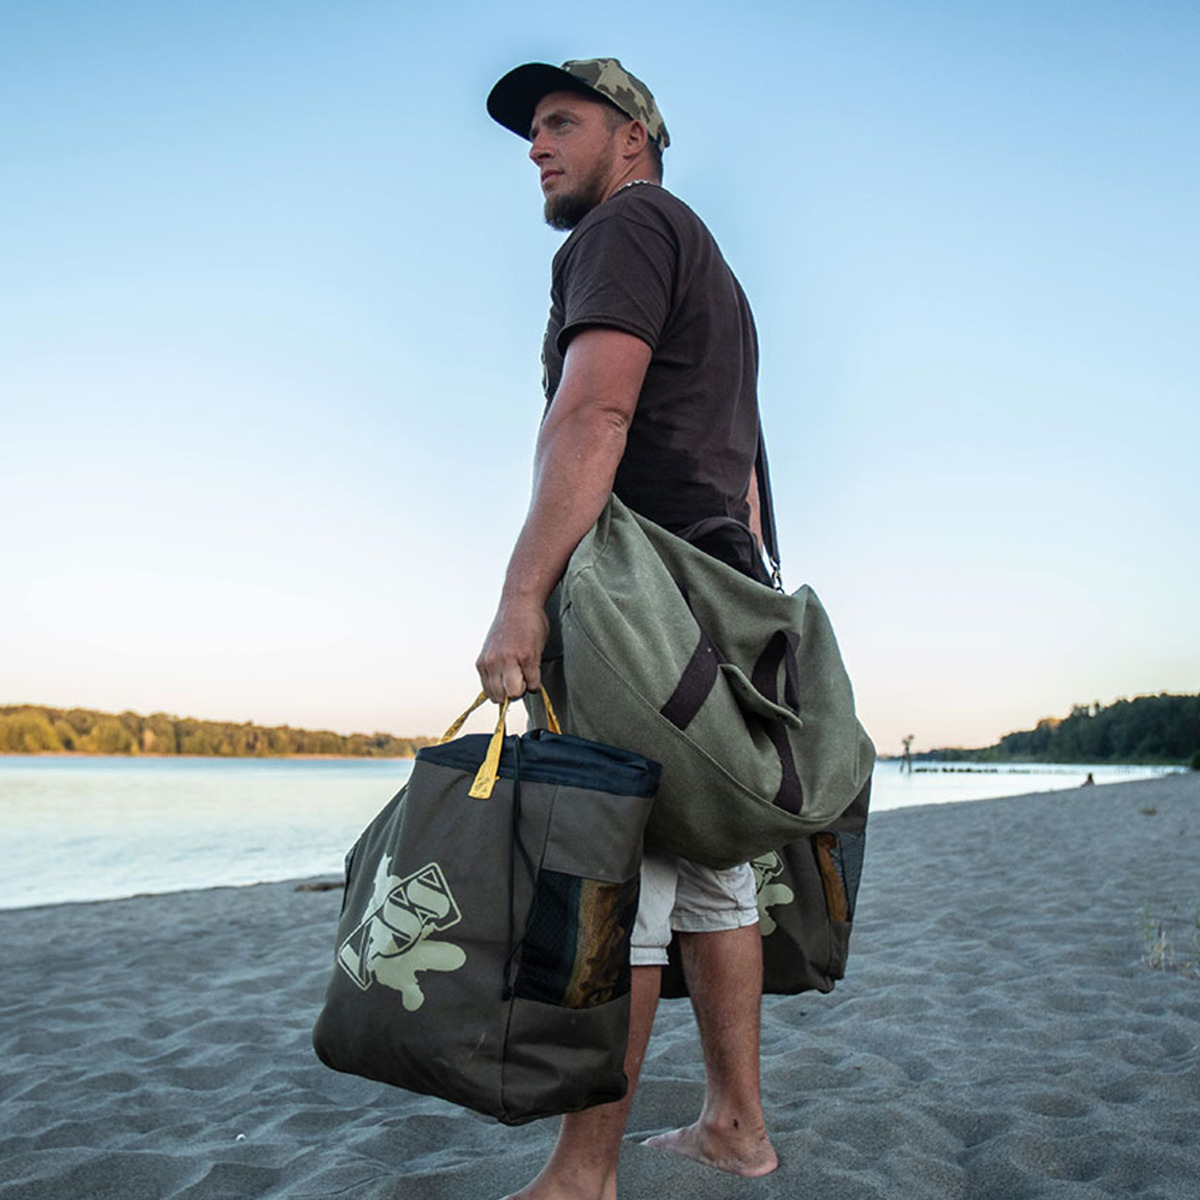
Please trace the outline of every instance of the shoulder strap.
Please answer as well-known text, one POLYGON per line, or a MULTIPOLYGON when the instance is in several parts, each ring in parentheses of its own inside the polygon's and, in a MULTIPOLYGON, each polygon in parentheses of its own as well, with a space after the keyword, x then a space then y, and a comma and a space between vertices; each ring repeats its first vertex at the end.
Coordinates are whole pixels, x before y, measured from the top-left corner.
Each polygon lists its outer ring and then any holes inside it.
POLYGON ((764 437, 760 422, 758 433, 758 443, 755 468, 759 497, 759 512, 764 544, 770 563, 772 580, 777 589, 783 591, 775 516, 764 437))

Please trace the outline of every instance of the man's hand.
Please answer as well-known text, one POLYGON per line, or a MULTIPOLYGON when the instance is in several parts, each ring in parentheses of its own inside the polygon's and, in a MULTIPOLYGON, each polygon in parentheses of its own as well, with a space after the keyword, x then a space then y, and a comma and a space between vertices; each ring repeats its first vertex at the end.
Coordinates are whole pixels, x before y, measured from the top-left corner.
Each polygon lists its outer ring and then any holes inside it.
POLYGON ((541 687, 540 662, 548 634, 548 621, 543 607, 531 602, 510 601, 502 603, 491 626, 476 664, 483 689, 493 702, 500 703, 506 696, 514 700, 541 687))

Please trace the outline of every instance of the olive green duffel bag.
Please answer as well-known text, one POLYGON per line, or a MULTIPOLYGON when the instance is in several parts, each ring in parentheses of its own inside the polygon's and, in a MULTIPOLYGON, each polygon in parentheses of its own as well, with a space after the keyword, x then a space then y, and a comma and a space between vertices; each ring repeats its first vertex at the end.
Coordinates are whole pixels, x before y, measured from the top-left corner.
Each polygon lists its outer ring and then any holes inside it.
POLYGON ((552 629, 543 666, 545 683, 567 729, 583 738, 626 747, 662 764, 662 780, 646 831, 646 844, 712 867, 725 868, 756 858, 828 827, 858 798, 873 771, 874 747, 856 717, 852 691, 828 617, 814 592, 806 585, 790 596, 756 581, 629 510, 614 496, 577 548, 547 609, 552 629))

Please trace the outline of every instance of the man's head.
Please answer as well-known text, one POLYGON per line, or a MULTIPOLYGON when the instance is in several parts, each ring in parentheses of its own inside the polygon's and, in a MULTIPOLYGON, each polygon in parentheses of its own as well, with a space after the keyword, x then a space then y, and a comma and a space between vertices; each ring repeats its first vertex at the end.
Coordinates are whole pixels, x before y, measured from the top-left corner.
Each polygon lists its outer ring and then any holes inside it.
POLYGON ((488 113, 501 124, 532 142, 530 154, 541 174, 547 221, 556 228, 572 229, 585 214, 632 178, 662 180, 662 148, 669 144, 669 136, 650 90, 613 59, 570 60, 560 68, 534 62, 515 69, 499 80, 487 99, 488 113))

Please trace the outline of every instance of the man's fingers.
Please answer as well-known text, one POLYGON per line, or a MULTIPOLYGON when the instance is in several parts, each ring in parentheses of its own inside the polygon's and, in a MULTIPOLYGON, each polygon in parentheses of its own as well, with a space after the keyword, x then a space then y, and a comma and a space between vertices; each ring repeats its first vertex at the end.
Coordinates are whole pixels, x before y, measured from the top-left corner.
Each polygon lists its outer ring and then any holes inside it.
POLYGON ((526 691, 531 692, 538 692, 541 686, 540 669, 540 662, 535 661, 532 665, 527 665, 524 669, 524 677, 526 685, 526 691))
POLYGON ((503 695, 511 699, 518 699, 525 694, 527 689, 525 673, 519 664, 513 663, 503 672, 503 695))
POLYGON ((475 664, 480 681, 481 688, 490 700, 496 703, 495 686, 492 672, 482 652, 475 664))
POLYGON ((476 664, 483 690, 494 703, 501 703, 504 698, 517 699, 541 686, 540 661, 546 640, 547 620, 544 611, 539 608, 530 612, 502 605, 488 634, 476 664))
POLYGON ((521 698, 527 691, 536 690, 540 687, 540 672, 535 669, 533 673, 534 677, 531 681, 528 674, 519 664, 514 663, 502 668, 494 667, 490 668, 478 667, 479 675, 482 689, 492 702, 499 704, 507 697, 511 700, 521 698))
POLYGON ((476 664, 482 689, 490 701, 499 704, 505 697, 507 693, 503 670, 482 654, 476 664))

